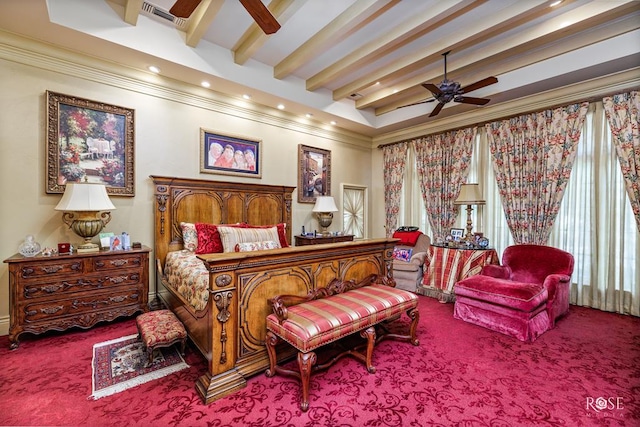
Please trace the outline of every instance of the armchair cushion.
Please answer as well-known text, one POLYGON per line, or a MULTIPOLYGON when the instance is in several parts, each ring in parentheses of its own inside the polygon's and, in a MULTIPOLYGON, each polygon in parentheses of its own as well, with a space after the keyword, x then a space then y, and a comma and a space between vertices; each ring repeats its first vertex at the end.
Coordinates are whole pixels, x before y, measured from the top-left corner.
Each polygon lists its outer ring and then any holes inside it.
MULTIPOLYGON (((423 273, 423 267, 430 244, 430 238, 422 233, 418 231, 418 237, 415 242, 415 245, 402 245, 399 241, 395 248, 395 252, 406 250, 411 250, 411 258, 407 261, 395 258, 393 260, 393 276, 396 281, 398 288, 415 292, 422 277, 423 273)), ((399 233, 397 231, 394 236, 399 233)))

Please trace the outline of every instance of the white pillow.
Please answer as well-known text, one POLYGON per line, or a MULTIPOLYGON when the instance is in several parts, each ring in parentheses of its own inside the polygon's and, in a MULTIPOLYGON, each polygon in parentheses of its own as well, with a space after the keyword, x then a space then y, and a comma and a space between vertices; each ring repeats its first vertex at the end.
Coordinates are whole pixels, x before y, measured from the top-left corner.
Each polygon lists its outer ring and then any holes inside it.
POLYGON ((265 241, 272 241, 277 243, 276 248, 280 248, 280 245, 276 226, 268 228, 243 228, 233 227, 217 226, 223 246, 223 252, 234 252, 237 244, 241 243, 245 243, 265 241))
POLYGON ((235 249, 236 252, 255 251, 260 250, 264 250, 275 249, 280 248, 280 244, 275 241, 268 240, 270 241, 263 241, 240 243, 236 244, 235 249))

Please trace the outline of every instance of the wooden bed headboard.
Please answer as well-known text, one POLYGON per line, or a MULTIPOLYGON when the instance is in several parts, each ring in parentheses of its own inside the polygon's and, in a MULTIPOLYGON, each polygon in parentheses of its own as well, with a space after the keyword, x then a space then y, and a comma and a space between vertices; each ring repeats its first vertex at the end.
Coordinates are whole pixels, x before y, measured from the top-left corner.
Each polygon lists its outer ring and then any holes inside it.
POLYGON ((287 240, 291 245, 291 236, 292 216, 291 212, 292 194, 295 187, 215 181, 157 176, 151 175, 155 188, 155 257, 163 267, 167 252, 183 249, 181 222, 200 222, 216 224, 229 224, 243 222, 253 225, 270 225, 285 222, 287 240))

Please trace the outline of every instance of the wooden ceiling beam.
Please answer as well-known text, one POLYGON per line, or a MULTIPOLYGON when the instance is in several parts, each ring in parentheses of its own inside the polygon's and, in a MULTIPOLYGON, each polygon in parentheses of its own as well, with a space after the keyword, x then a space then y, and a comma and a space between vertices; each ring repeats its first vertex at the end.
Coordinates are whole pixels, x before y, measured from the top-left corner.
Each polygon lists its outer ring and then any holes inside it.
POLYGON ((225 0, 202 0, 189 19, 186 31, 186 44, 191 47, 195 48, 198 44, 215 18, 225 0))
POLYGON ((125 0, 124 9, 125 7, 124 14, 124 21, 133 26, 137 25, 137 20, 139 15, 142 8, 143 0, 125 0))
MULTIPOLYGON (((567 13, 546 21, 532 28, 482 48, 467 53, 459 59, 454 59, 449 62, 448 78, 454 80, 462 76, 476 75, 475 79, 502 74, 537 63, 551 57, 558 56, 640 28, 640 13, 631 0, 623 4, 608 2, 593 2, 567 13), (564 27, 560 26, 570 18, 573 24, 564 27), (478 70, 488 75, 477 76, 478 70)), ((373 93, 356 101, 356 108, 361 109, 373 106, 377 115, 395 110, 398 106, 413 103, 431 96, 428 92, 420 98, 415 89, 425 82, 432 82, 442 78, 442 72, 433 72, 410 78, 397 85, 398 91, 394 94, 373 93)), ((473 82, 460 82, 464 84, 473 82)))
MULTIPOLYGON (((232 49, 234 54, 234 62, 239 65, 243 65, 268 39, 269 36, 265 34, 261 28, 254 22, 244 34, 232 49)), ((283 24, 279 19, 283 14, 292 4, 294 0, 272 0, 268 7, 269 10, 274 17, 278 20, 281 25, 283 24)))
POLYGON ((306 80, 306 89, 312 91, 317 89, 335 80, 360 67, 365 66, 424 35, 435 28, 442 26, 456 17, 486 2, 486 0, 458 0, 454 1, 438 2, 426 12, 411 17, 405 22, 356 50, 306 80))
POLYGON ((321 51, 326 49, 336 42, 354 33, 368 24, 387 10, 400 2, 400 0, 362 0, 355 3, 351 6, 285 58, 274 67, 274 77, 277 79, 282 79, 315 57, 321 51))

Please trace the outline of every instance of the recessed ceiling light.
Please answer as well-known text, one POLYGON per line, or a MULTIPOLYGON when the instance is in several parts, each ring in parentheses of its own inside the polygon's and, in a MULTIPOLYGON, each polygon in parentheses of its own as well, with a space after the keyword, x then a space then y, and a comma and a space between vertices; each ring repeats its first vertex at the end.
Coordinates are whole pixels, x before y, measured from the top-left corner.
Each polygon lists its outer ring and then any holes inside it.
POLYGON ((562 3, 562 0, 558 0, 553 2, 550 4, 550 7, 554 7, 562 3))
POLYGON ((286 107, 282 104, 278 104, 277 107, 279 110, 284 110, 285 108, 286 107))
POLYGON ((148 70, 154 73, 160 73, 160 71, 161 71, 159 67, 151 65, 151 66, 148 67, 148 70))
POLYGON ((201 84, 203 87, 208 88, 211 86, 209 82, 207 81, 202 81, 201 84))
POLYGON ((330 123, 332 125, 336 125, 337 123, 337 122, 332 120, 330 123))
POLYGON ((251 99, 251 95, 247 94, 243 94, 242 96, 244 99, 249 100, 251 99))
POLYGON ((306 118, 310 118, 314 115, 311 113, 306 113, 305 116, 306 118))

